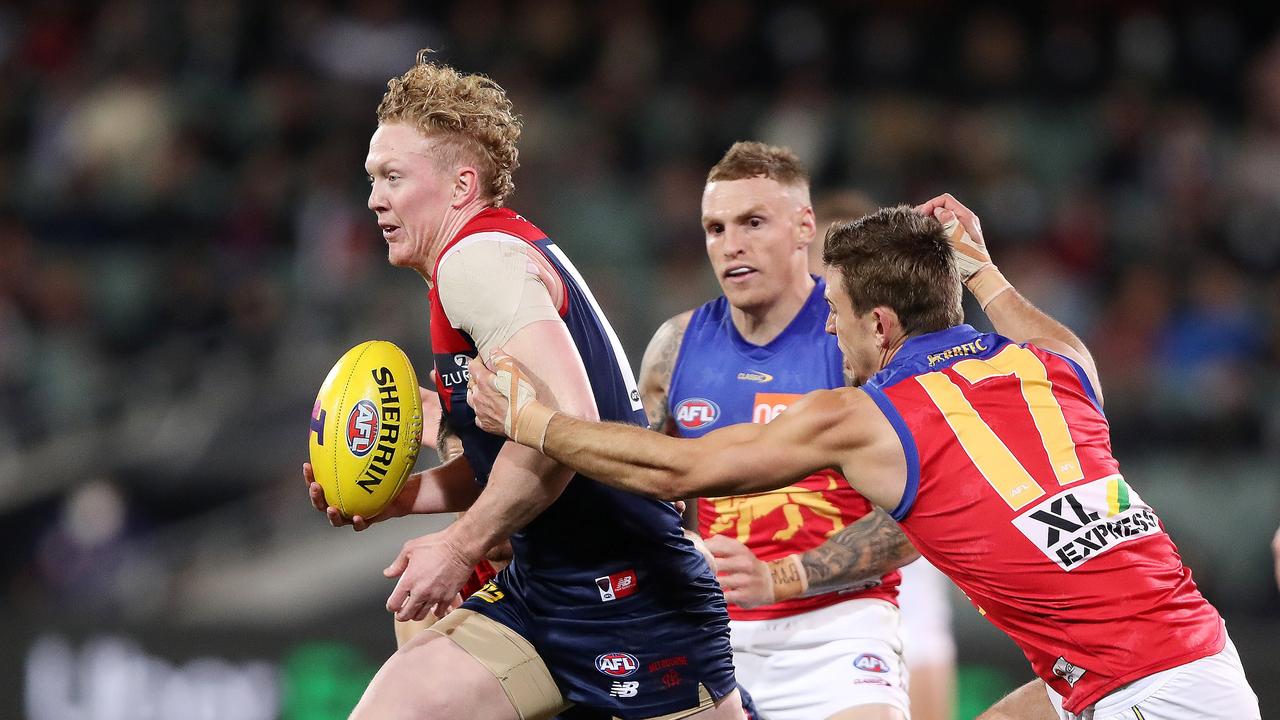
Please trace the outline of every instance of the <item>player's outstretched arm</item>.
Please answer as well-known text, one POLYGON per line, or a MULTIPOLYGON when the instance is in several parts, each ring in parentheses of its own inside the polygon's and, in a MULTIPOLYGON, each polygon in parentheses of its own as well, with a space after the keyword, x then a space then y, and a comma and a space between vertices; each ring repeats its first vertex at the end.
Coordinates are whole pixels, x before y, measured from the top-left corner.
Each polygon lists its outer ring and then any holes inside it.
POLYGON ((949 194, 944 194, 916 207, 917 212, 937 218, 948 232, 962 280, 991 320, 997 332, 1019 343, 1031 343, 1042 348, 1068 357, 1081 365, 1093 386, 1098 402, 1102 403, 1102 394, 1095 363, 1085 344, 1069 329, 1036 307, 1016 290, 991 260, 983 236, 979 217, 949 194))
POLYGON ((473 390, 467 394, 480 426, 491 432, 503 432, 524 445, 538 449, 575 470, 603 483, 643 495, 666 500, 711 495, 745 494, 783 487, 796 479, 817 470, 840 466, 846 457, 871 441, 872 430, 857 412, 860 401, 872 406, 872 401, 858 390, 823 390, 808 394, 768 425, 744 424, 723 428, 696 439, 676 439, 629 425, 585 421, 539 403, 538 377, 511 356, 498 351, 485 363, 472 363, 473 390))
POLYGON ((818 547, 766 562, 759 559, 742 543, 722 535, 713 536, 705 542, 715 558, 718 575, 727 600, 746 609, 799 597, 860 588, 879 581, 882 576, 916 559, 919 555, 895 521, 883 510, 875 508, 870 513, 833 535, 818 547))

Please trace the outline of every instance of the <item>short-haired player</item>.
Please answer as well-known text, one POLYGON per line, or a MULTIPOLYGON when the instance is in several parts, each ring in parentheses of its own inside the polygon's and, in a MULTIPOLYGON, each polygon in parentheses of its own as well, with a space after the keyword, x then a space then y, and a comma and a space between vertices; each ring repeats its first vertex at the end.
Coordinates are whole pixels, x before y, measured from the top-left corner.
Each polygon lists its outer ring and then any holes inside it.
MULTIPOLYGON (((729 607, 736 671, 764 717, 774 720, 903 718, 909 716, 898 629, 897 566, 915 557, 915 551, 885 512, 875 509, 833 470, 823 469, 773 492, 700 498, 691 507, 696 527, 714 556, 729 607)), ((808 251, 816 233, 807 171, 791 150, 758 142, 736 142, 709 172, 703 193, 701 219, 709 260, 724 295, 669 320, 654 335, 641 366, 640 386, 653 428, 677 437, 697 437, 733 423, 769 423, 808 391, 844 386, 845 378, 839 347, 826 330, 825 282, 808 272, 808 251)))

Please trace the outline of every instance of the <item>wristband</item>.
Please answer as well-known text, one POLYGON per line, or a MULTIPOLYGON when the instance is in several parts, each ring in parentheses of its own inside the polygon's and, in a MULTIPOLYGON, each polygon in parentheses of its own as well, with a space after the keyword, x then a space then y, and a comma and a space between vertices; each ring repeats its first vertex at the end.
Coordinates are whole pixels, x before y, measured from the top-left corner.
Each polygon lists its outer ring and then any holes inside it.
POLYGON ((807 573, 803 566, 799 554, 791 554, 767 563, 773 588, 773 602, 779 602, 801 596, 807 591, 808 587, 807 573))
POLYGON ((1012 285, 1000 272, 996 266, 990 265, 970 278, 965 284, 972 293, 984 312, 994 299, 1006 291, 1012 289, 1012 285))
POLYGON ((519 443, 535 449, 542 452, 546 434, 551 419, 557 412, 535 401, 530 401, 517 410, 517 415, 512 424, 512 439, 519 443))

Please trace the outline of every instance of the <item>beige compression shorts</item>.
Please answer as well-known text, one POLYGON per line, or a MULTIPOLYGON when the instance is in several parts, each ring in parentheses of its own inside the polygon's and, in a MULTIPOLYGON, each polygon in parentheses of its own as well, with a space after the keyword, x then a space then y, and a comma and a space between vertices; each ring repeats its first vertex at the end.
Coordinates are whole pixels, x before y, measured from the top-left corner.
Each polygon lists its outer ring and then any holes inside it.
MULTIPOLYGON (((451 640, 488 669, 498 680, 512 705, 522 720, 544 720, 573 706, 561 694, 547 667, 531 644, 519 634, 499 622, 470 610, 458 608, 427 629, 451 640)), ((657 717, 650 720, 682 720, 713 706, 714 700, 704 686, 699 686, 698 706, 657 717)))

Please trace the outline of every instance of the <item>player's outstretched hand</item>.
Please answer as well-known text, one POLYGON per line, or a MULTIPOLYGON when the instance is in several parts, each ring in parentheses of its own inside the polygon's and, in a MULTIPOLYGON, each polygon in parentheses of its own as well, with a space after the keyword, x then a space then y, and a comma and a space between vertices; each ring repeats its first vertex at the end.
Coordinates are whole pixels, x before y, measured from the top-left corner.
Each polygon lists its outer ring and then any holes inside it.
POLYGON ((467 403, 474 411, 477 426, 489 433, 502 435, 506 433, 506 423, 510 402, 508 397, 496 383, 496 375, 478 356, 468 364, 467 403))
POLYGON ((494 350, 486 361, 480 361, 478 357, 470 363, 467 402, 475 412, 477 425, 487 432, 506 435, 516 441, 532 447, 541 448, 542 440, 554 406, 554 397, 542 381, 531 373, 526 366, 500 349, 494 350))
POLYGON ((395 499, 374 518, 365 518, 360 515, 355 515, 348 519, 336 507, 328 505, 321 485, 315 481, 312 465, 307 461, 302 468, 304 480, 307 486, 310 502, 315 509, 325 514, 330 524, 334 527, 352 526, 356 532, 365 530, 373 523, 396 517, 400 517, 410 513, 421 482, 421 475, 417 473, 411 474, 405 481, 395 499))
POLYGON ((386 604, 387 610, 394 613, 398 621, 421 620, 429 612, 441 618, 452 608, 460 590, 472 571, 475 561, 466 557, 450 540, 447 530, 406 541, 396 559, 383 571, 386 578, 400 578, 386 604))
POLYGON ((759 559, 741 542, 723 535, 714 535, 704 541, 714 558, 714 564, 726 601, 747 609, 774 602, 773 585, 767 565, 759 559))
POLYGON ((918 206, 914 209, 923 215, 935 217, 942 224, 952 247, 954 260, 962 281, 967 281, 983 269, 994 266, 986 247, 979 218, 970 210, 949 194, 942 194, 918 206))

